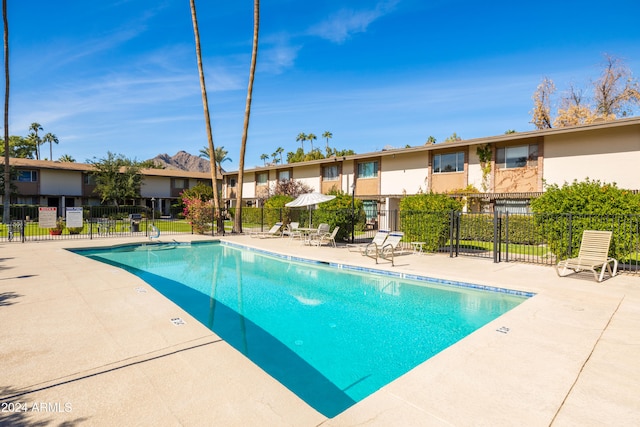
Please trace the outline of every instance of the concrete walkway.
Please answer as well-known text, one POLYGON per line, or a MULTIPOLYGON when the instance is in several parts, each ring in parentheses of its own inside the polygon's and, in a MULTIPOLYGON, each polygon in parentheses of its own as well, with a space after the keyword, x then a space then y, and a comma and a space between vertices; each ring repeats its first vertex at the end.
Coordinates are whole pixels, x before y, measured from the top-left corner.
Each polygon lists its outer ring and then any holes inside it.
MULTIPOLYGON (((140 242, 138 238, 0 244, 0 424, 34 426, 54 425, 253 426, 550 426, 640 426, 640 277, 621 275, 597 284, 590 273, 562 279, 549 267, 510 263, 493 264, 490 260, 439 255, 407 255, 396 258, 396 267, 381 263, 378 268, 533 292, 538 294, 334 418, 325 418, 198 322, 138 278, 122 270, 75 255, 63 249, 140 242), (179 317, 186 323, 177 327, 170 320, 179 317)), ((376 268, 374 261, 342 248, 310 248, 285 239, 257 239, 234 235, 230 241, 286 254, 376 268)), ((199 236, 175 236, 176 240, 191 241, 199 236)))

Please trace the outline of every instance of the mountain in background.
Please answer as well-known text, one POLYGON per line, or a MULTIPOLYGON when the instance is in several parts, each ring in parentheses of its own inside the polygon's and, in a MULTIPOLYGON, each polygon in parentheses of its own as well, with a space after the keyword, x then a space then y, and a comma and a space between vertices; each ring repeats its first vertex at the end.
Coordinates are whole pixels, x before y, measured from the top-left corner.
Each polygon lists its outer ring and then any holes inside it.
POLYGON ((210 172, 210 165, 209 160, 188 153, 184 151, 180 151, 172 156, 165 154, 160 154, 150 160, 159 165, 167 169, 171 169, 195 172, 210 172))

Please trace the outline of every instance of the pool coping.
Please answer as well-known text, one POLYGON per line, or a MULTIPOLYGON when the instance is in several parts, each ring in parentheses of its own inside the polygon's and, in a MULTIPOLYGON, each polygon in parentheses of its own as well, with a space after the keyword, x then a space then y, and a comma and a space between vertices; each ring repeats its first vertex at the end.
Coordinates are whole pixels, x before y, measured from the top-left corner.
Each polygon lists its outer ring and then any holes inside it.
MULTIPOLYGON (((3 345, 0 361, 6 369, 5 381, 16 390, 27 390, 38 382, 42 389, 25 395, 31 401, 73 402, 72 413, 31 413, 24 419, 30 422, 90 422, 101 425, 140 423, 162 425, 200 425, 203 419, 229 424, 318 426, 373 425, 513 425, 516 419, 518 425, 639 425, 640 403, 635 399, 640 381, 640 370, 636 368, 640 350, 640 278, 622 275, 599 284, 581 277, 559 279, 552 268, 511 263, 494 264, 485 260, 411 255, 402 258, 396 267, 376 266, 384 270, 409 274, 427 273, 448 280, 486 285, 514 286, 537 295, 332 419, 326 419, 219 340, 187 314, 151 290, 141 294, 134 290, 146 284, 127 273, 116 273, 112 266, 98 267, 93 260, 80 261, 65 249, 100 245, 96 242, 69 241, 3 245, 9 255, 1 260, 0 295, 20 294, 0 307, 0 319, 6 327, 0 333, 3 345), (76 381, 61 382, 60 378, 71 378, 84 365, 86 375, 76 381), (175 326, 167 320, 175 316, 184 317, 185 325, 175 326), (200 374, 203 366, 210 367, 209 375, 200 374), (115 368, 108 370, 99 367, 104 363, 115 368), (131 361, 120 368, 119 360, 131 361), (507 333, 497 331, 506 326, 507 333)), ((228 236, 221 240, 294 256, 309 256, 318 261, 372 268, 372 261, 338 248, 306 248, 275 239, 251 239, 245 236, 228 236)), ((179 241, 213 240, 209 237, 184 236, 179 241)), ((107 240, 104 244, 141 242, 135 239, 107 240)))

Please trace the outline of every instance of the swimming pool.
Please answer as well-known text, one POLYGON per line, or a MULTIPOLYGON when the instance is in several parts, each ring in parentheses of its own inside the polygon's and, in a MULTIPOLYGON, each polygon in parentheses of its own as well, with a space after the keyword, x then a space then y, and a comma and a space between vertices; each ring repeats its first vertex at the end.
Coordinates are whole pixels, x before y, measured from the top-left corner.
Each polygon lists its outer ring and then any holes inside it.
POLYGON ((353 270, 344 265, 330 265, 298 259, 287 259, 263 252, 228 244, 214 242, 188 245, 156 244, 74 251, 82 255, 123 268, 137 275, 202 323, 325 416, 332 417, 354 404, 522 302, 528 295, 487 291, 426 281, 353 270))

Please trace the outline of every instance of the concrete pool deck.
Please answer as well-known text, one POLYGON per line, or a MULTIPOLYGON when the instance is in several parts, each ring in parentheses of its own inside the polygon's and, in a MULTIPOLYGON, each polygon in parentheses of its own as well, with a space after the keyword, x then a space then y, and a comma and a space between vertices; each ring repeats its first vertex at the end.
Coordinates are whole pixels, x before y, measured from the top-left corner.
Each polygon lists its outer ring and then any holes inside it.
MULTIPOLYGON (((537 295, 330 420, 321 415, 205 327, 138 278, 122 270, 71 253, 63 249, 145 242, 140 238, 55 241, 1 244, 0 267, 0 425, 109 425, 342 426, 480 426, 558 426, 640 426, 640 276, 621 275, 597 284, 590 273, 559 279, 553 268, 515 263, 492 264, 491 260, 441 255, 405 255, 397 257, 395 268, 342 248, 310 248, 285 239, 261 239, 233 235, 222 239, 284 254, 533 292, 537 295), (185 321, 179 327, 170 321, 177 317, 185 321)), ((161 237, 160 241, 190 241, 208 238, 188 235, 161 237)))

